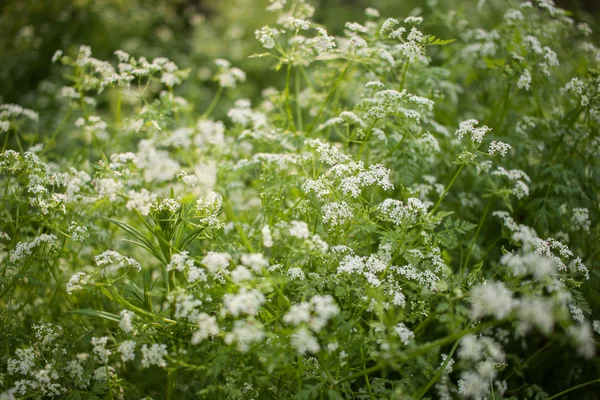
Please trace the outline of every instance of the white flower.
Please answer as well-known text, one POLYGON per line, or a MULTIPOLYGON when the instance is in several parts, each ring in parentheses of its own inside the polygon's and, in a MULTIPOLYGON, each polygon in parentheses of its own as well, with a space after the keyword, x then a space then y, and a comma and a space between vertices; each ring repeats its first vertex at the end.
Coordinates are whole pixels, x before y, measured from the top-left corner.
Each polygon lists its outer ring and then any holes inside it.
POLYGON ((347 202, 342 201, 340 202, 334 202, 326 204, 322 207, 323 217, 323 223, 328 225, 333 228, 344 224, 352 218, 353 216, 352 210, 347 202))
POLYGON ((109 357, 112 353, 112 350, 106 349, 106 345, 108 341, 108 337, 103 337, 99 338, 93 337, 92 336, 91 343, 94 347, 92 351, 97 358, 100 363, 107 364, 109 357))
POLYGON ((241 256, 240 260, 242 264, 251 268, 255 272, 259 274, 262 273, 263 268, 268 268, 269 262, 262 253, 246 253, 241 256))
POLYGON ((531 74, 529 70, 525 69, 522 74, 519 78, 517 82, 517 87, 528 91, 530 90, 530 86, 532 79, 531 74))
POLYGON ((124 331, 124 332, 129 333, 133 331, 132 320, 135 315, 132 311, 126 310, 122 310, 120 314, 121 315, 121 319, 119 323, 120 328, 124 331))
POLYGON ((400 322, 394 327, 394 331, 396 335, 400 338, 400 340, 404 345, 408 345, 411 340, 414 339, 414 334, 411 330, 406 327, 404 323, 400 322))
POLYGON ((292 279, 293 280, 299 280, 301 281, 305 279, 305 275, 303 270, 300 268, 291 268, 287 271, 288 277, 289 275, 292 279))
POLYGON ((224 336, 224 342, 229 345, 235 343, 237 344, 236 349, 243 353, 247 352, 252 344, 257 343, 263 340, 265 335, 262 325, 258 321, 252 320, 235 320, 233 330, 224 336))
POLYGON ((121 358, 123 362, 131 361, 135 359, 135 352, 136 342, 131 340, 129 340, 122 342, 119 346, 119 351, 121 354, 121 358))
POLYGON ((262 229, 261 230, 262 238, 264 247, 269 248, 273 246, 273 239, 271 233, 271 231, 269 225, 264 225, 262 229))
POLYGON ((308 224, 302 221, 298 221, 294 220, 290 222, 289 234, 293 237, 295 237, 301 239, 308 239, 310 236, 310 232, 308 226, 308 224))
POLYGON ((142 359, 141 361, 142 367, 147 368, 154 365, 163 368, 167 366, 166 360, 163 358, 168 355, 167 348, 165 344, 158 344, 154 343, 149 347, 145 344, 143 345, 141 350, 142 354, 142 359))
POLYGON ((591 359, 595 356, 596 346, 594 340, 592 329, 589 323, 579 324, 570 326, 567 330, 567 332, 573 341, 577 349, 578 354, 587 359, 591 359))
POLYGON ((508 315, 512 310, 514 306, 514 302, 512 292, 501 282, 495 282, 486 282, 473 288, 471 294, 471 299, 472 303, 471 314, 472 318, 479 319, 488 316, 493 316, 497 319, 501 319, 508 315))
POLYGON ((209 337, 218 335, 220 331, 216 318, 205 313, 200 313, 197 318, 196 321, 198 325, 198 330, 195 331, 192 337, 191 342, 192 344, 196 345, 209 338, 209 337))
POLYGON ((255 289, 250 289, 242 288, 238 294, 227 294, 223 296, 223 304, 226 312, 233 316, 238 316, 244 314, 252 316, 257 315, 260 308, 265 301, 266 300, 263 294, 259 291, 255 289))
POLYGON ((298 329, 295 333, 291 335, 291 343, 294 348, 299 354, 303 355, 307 353, 317 354, 320 350, 320 346, 317 340, 311 332, 307 329, 302 327, 298 329))
POLYGON ((589 212, 587 208, 573 208, 573 214, 571 220, 571 225, 572 229, 576 231, 578 230, 589 231, 591 223, 589 217, 589 212))
POLYGON ((508 152, 512 147, 511 145, 503 142, 497 141, 492 141, 489 146, 488 153, 491 155, 498 153, 502 156, 506 156, 508 152))
POLYGON ((492 129, 486 126, 476 127, 480 122, 474 119, 470 119, 462 122, 459 124, 459 128, 456 132, 456 134, 460 140, 465 134, 471 134, 471 140, 477 143, 481 143, 485 134, 492 129))
POLYGON ((229 264, 230 260, 230 255, 226 253, 211 252, 206 253, 208 254, 201 261, 207 268, 212 274, 216 274, 221 271, 226 269, 229 264))

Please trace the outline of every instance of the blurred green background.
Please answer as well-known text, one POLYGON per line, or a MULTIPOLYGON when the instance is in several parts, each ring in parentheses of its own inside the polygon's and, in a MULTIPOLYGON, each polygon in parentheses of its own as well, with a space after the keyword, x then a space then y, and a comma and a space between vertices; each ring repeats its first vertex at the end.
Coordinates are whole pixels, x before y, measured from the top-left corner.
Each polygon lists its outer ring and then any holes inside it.
MULTIPOLYGON (((219 57, 228 59, 248 73, 248 83, 236 94, 252 98, 265 86, 274 84, 272 76, 261 60, 247 60, 249 55, 262 50, 254 38, 254 30, 273 21, 273 15, 264 11, 269 0, 0 0, 0 103, 16 103, 35 109, 53 109, 52 86, 61 72, 59 67, 51 63, 52 54, 58 49, 73 53, 81 44, 90 45, 96 58, 111 60, 115 50, 122 49, 137 57, 144 56, 150 59, 159 56, 170 58, 182 68, 192 68, 190 79, 196 83, 184 85, 179 92, 201 110, 208 104, 215 88, 206 80, 208 69, 214 70, 213 59, 219 57)), ((401 17, 420 14, 430 16, 425 21, 428 31, 440 37, 445 37, 441 23, 437 25, 435 15, 453 10, 460 13, 464 10, 479 10, 482 18, 472 21, 489 30, 498 24, 502 15, 489 12, 498 1, 486 0, 448 1, 439 0, 315 0, 315 20, 324 25, 333 33, 340 33, 346 21, 363 21, 365 7, 379 8, 383 17, 401 17)), ((600 11, 600 0, 564 0, 556 3, 574 12, 576 20, 592 22, 592 15, 600 11)))

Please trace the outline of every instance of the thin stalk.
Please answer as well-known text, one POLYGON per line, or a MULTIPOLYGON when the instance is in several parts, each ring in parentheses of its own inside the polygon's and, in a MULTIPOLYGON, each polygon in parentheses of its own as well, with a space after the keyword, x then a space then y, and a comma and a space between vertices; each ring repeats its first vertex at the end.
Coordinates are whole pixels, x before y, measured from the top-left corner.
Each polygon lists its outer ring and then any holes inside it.
MULTIPOLYGON (((469 334, 479 332, 500 324, 504 322, 504 320, 499 320, 484 324, 481 324, 474 328, 468 328, 440 339, 427 343, 403 354, 401 354, 398 361, 405 362, 413 358, 426 353, 435 348, 443 346, 456 341, 469 334)), ((384 360, 374 366, 343 378, 337 381, 337 385, 342 382, 349 381, 359 378, 367 374, 381 370, 382 370, 388 365, 384 360)))
POLYGON ((7 147, 8 143, 10 130, 9 130, 5 132, 6 134, 5 140, 3 145, 2 152, 4 153, 7 147))
POLYGON ((460 342, 457 340, 451 349, 450 353, 449 353, 444 362, 440 367, 435 375, 431 379, 431 380, 420 389, 419 389, 417 393, 412 396, 416 399, 420 400, 435 383, 439 380, 450 361, 460 342))
POLYGON ((286 81, 285 90, 286 108, 287 122, 289 128, 290 126, 292 130, 295 134, 297 132, 295 124, 291 107, 290 98, 290 85, 291 79, 292 63, 287 63, 286 81))
POLYGON ((220 85, 212 101, 209 106, 206 110, 201 116, 201 119, 204 119, 209 116, 216 106, 222 94, 223 90, 223 89, 220 85))
POLYGON ((579 385, 574 386, 559 393, 548 398, 547 399, 547 400, 551 400, 559 397, 565 394, 583 387, 596 383, 600 383, 600 377, 599 379, 595 379, 591 381, 586 382, 579 385))
POLYGON ((167 381, 167 387, 166 400, 171 400, 175 399, 175 394, 176 374, 176 370, 174 369, 170 369, 168 370, 167 381))
POLYGON ((352 63, 352 60, 350 60, 330 90, 325 100, 321 105, 318 112, 310 126, 307 128, 307 133, 313 132, 312 131, 322 115, 327 104, 335 92, 336 88, 340 84, 349 68, 352 63))
POLYGON ((460 166, 450 182, 445 189, 441 196, 436 203, 433 208, 430 212, 431 215, 433 215, 439 206, 458 177, 460 173, 464 167, 465 164, 460 164, 460 166))
POLYGON ((479 222, 475 235, 471 241, 469 250, 465 263, 464 262, 463 268, 467 268, 470 260, 475 243, 483 225, 483 223, 486 217, 494 197, 490 197, 483 214, 479 222))
POLYGON ((298 128, 301 132, 303 129, 303 122, 301 105, 299 100, 301 83, 300 82, 300 73, 299 69, 296 69, 295 74, 295 82, 294 86, 295 94, 296 112, 296 116, 298 121, 298 128))
MULTIPOLYGON (((374 399, 374 397, 370 383, 368 376, 368 374, 365 375, 365 380, 367 388, 369 393, 370 399, 374 399)), ((361 346, 361 356, 363 363, 363 371, 366 370, 366 363, 365 361, 363 348, 361 346)))
POLYGON ((405 83, 405 79, 407 74, 408 67, 410 62, 408 61, 411 59, 407 58, 403 70, 403 72, 399 89, 400 93, 402 91, 405 83))
POLYGON ((115 113, 115 121, 118 127, 119 125, 120 127, 121 117, 122 95, 122 90, 119 89, 118 92, 117 103, 115 113))

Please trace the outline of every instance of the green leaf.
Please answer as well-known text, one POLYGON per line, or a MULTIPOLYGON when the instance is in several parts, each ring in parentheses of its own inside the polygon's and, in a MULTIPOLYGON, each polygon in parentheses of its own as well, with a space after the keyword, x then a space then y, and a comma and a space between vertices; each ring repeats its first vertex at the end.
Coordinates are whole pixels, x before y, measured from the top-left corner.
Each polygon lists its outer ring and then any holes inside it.
POLYGON ((201 234, 206 228, 207 227, 198 227, 190 232, 181 242, 178 247, 180 251, 183 251, 187 249, 187 248, 197 236, 201 234))
POLYGON ((147 250, 151 254, 161 261, 161 262, 167 264, 160 252, 153 243, 148 240, 140 231, 128 224, 118 220, 110 218, 107 218, 108 221, 119 227, 138 239, 139 243, 131 241, 130 242, 134 243, 147 250))
POLYGON ((500 59, 493 59, 485 57, 484 56, 483 60, 486 64, 488 68, 493 69, 502 69, 506 63, 506 61, 504 58, 500 59))
POLYGON ((120 322, 121 318, 117 315, 110 313, 102 311, 100 311, 92 309, 79 309, 75 310, 69 311, 74 314, 87 316, 101 318, 112 321, 116 322, 120 322))
POLYGON ((446 40, 435 37, 437 36, 431 35, 426 38, 425 46, 426 45, 438 45, 442 46, 447 45, 456 41, 456 39, 446 39, 446 40))

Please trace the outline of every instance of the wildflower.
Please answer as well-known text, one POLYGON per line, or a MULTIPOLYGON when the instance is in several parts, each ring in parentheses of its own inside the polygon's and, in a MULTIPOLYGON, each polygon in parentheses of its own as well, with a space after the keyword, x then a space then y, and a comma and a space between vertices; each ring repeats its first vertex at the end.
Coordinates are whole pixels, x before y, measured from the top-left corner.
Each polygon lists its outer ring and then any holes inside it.
POLYGON ((456 132, 456 134, 460 140, 465 134, 470 134, 472 142, 481 143, 485 134, 492 129, 486 126, 476 127, 480 122, 474 119, 470 119, 462 122, 459 124, 459 128, 456 132))
POLYGON ((497 319, 502 319, 511 312, 514 306, 514 302, 511 291, 505 287, 502 282, 485 282, 484 284, 474 287, 471 293, 471 300, 473 303, 471 314, 473 318, 480 319, 483 317, 492 315, 497 319))
POLYGON ((243 288, 236 294, 226 294, 223 298, 223 304, 226 312, 231 315, 236 316, 244 314, 252 316, 257 315, 260 308, 265 301, 266 300, 263 294, 259 291, 255 289, 249 289, 243 288))
POLYGON ((587 208, 574 208, 572 217, 570 222, 573 230, 589 231, 591 223, 589 217, 589 212, 587 208))
POLYGON ((295 237, 301 239, 308 239, 310 235, 308 224, 302 221, 298 221, 294 220, 290 222, 290 226, 289 231, 290 236, 295 237))
POLYGON ((119 346, 119 351, 121 354, 121 360, 124 362, 131 361, 135 359, 135 352, 136 342, 131 340, 129 340, 122 342, 119 346))
POLYGON ((111 250, 108 250, 95 257, 95 261, 98 267, 110 267, 115 266, 128 268, 132 268, 138 271, 138 272, 142 270, 141 264, 136 260, 131 257, 127 257, 122 255, 115 251, 111 250))
POLYGON ((512 147, 512 146, 506 143, 497 141, 492 141, 488 150, 488 153, 491 155, 498 153, 502 156, 506 156, 508 152, 512 147))
POLYGON ((291 335, 291 342, 292 346, 299 354, 303 355, 307 353, 315 354, 320 351, 320 346, 317 340, 314 336, 308 329, 304 328, 299 328, 295 333, 291 335))
POLYGON ((105 337, 98 338, 94 337, 91 339, 91 343, 94 347, 92 351, 100 363, 107 364, 109 358, 112 353, 112 351, 106 348, 107 343, 109 338, 105 337))
POLYGON ((164 359, 168 354, 167 348, 165 344, 156 344, 156 343, 149 346, 145 344, 141 347, 142 356, 141 363, 143 368, 147 368, 154 365, 163 368, 167 366, 166 360, 164 359))
POLYGON ((404 323, 400 322, 394 327, 394 333, 399 337, 401 342, 405 345, 408 345, 411 340, 414 339, 414 333, 406 327, 404 323))
POLYGON ((263 244, 264 247, 269 248, 273 246, 273 239, 271 235, 271 231, 269 225, 264 225, 261 231, 262 236, 263 244))
POLYGON ((592 330, 589 323, 585 323, 581 324, 573 325, 567 328, 567 332, 576 347, 577 353, 583 357, 588 359, 592 359, 595 354, 595 346, 593 334, 592 330))
POLYGON ((191 340, 192 344, 196 345, 209 338, 209 337, 218 335, 220 331, 216 318, 205 313, 200 313, 196 319, 196 321, 198 328, 194 333, 191 340))
POLYGON ((353 217, 352 211, 348 203, 344 201, 340 202, 333 202, 327 204, 322 207, 323 217, 323 223, 328 225, 333 228, 343 225, 353 217))
POLYGON ((236 320, 231 332, 226 334, 224 338, 224 342, 229 345, 235 343, 236 343, 236 349, 242 353, 247 353, 253 343, 257 343, 263 340, 265 335, 262 325, 258 322, 254 320, 236 320))
POLYGON ((122 310, 120 314, 121 315, 121 319, 119 323, 120 328, 126 333, 131 333, 133 330, 132 319, 133 319, 135 315, 132 311, 126 310, 122 310))

